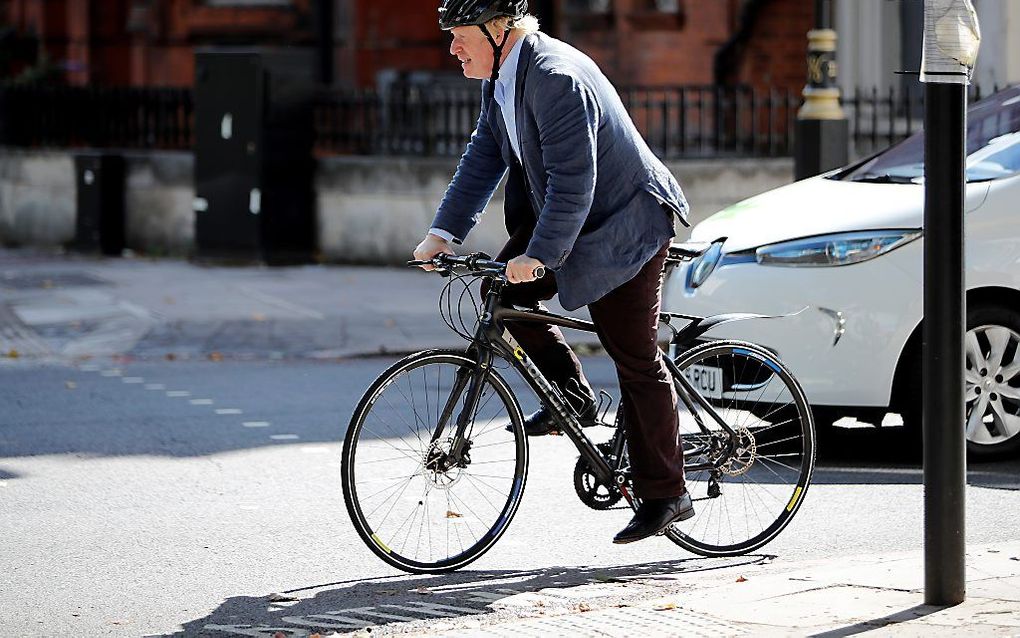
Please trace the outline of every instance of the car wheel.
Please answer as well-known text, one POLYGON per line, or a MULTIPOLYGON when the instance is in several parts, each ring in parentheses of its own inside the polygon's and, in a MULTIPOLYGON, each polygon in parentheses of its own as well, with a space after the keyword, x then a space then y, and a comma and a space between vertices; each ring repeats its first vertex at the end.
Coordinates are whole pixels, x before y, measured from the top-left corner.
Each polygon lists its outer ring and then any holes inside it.
MULTIPOLYGON (((966 437, 968 453, 974 458, 990 458, 1011 455, 1020 451, 1020 318, 1014 311, 996 306, 977 306, 968 310, 965 342, 966 388, 965 393, 966 437)), ((915 378, 910 380, 911 400, 903 410, 904 425, 919 439, 921 432, 921 364, 914 365, 915 378)))

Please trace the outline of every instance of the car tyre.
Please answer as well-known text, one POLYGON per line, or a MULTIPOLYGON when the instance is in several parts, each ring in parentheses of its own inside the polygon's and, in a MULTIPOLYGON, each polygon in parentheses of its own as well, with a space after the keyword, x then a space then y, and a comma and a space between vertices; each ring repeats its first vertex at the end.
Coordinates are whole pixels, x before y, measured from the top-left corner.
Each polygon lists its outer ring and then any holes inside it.
MULTIPOLYGON (((984 460, 1013 456, 1020 453, 1020 316, 1013 310, 997 305, 976 305, 967 311, 967 332, 965 340, 966 382, 967 450, 970 458, 984 460), (983 413, 980 420, 971 421, 975 407, 981 407, 983 413)), ((909 400, 902 402, 900 412, 907 432, 913 441, 920 443, 922 437, 921 390, 921 354, 919 350, 913 353, 916 362, 910 369, 914 372, 906 383, 909 400)))

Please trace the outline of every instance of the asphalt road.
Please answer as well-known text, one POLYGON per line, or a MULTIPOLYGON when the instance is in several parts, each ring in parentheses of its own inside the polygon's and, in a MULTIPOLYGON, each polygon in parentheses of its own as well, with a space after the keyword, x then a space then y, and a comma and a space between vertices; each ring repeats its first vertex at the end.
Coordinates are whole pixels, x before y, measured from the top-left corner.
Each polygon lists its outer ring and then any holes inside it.
MULTIPOLYGON (((377 560, 355 535, 344 510, 337 473, 340 445, 352 407, 371 380, 393 360, 380 358, 342 362, 90 362, 74 367, 13 361, 0 366, 0 626, 9 635, 265 635, 354 630, 372 624, 395 628, 402 619, 429 622, 487 611, 488 604, 510 593, 571 584, 598 587, 619 577, 650 577, 616 596, 646 596, 657 574, 727 574, 760 556, 715 561, 693 557, 660 537, 629 546, 613 546, 611 536, 629 520, 627 510, 591 511, 577 500, 570 482, 575 452, 563 436, 532 440, 530 476, 523 504, 508 532, 488 554, 460 574, 438 577, 405 576, 377 560)), ((807 559, 919 548, 922 542, 922 475, 916 460, 901 451, 899 438, 863 430, 844 433, 824 454, 804 506, 789 528, 765 550, 777 565, 807 559)), ((968 494, 968 543, 996 543, 1020 538, 1020 460, 972 466, 968 494)), ((614 378, 607 360, 590 359, 585 366, 594 384, 611 387, 614 378)))

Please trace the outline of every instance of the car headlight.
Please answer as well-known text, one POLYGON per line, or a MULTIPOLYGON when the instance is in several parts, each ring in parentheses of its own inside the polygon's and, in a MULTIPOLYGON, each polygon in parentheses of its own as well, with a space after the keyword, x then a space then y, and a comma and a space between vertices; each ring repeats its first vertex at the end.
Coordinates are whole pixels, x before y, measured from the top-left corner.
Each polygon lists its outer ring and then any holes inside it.
POLYGON ((923 231, 917 229, 901 230, 860 231, 812 237, 762 246, 755 251, 755 259, 760 265, 800 267, 823 267, 848 265, 863 262, 888 252, 921 236, 923 231))
POLYGON ((722 256, 722 243, 718 242, 712 244, 708 250, 692 262, 688 270, 688 278, 687 285, 688 289, 693 289, 698 287, 703 284, 716 268, 722 256))

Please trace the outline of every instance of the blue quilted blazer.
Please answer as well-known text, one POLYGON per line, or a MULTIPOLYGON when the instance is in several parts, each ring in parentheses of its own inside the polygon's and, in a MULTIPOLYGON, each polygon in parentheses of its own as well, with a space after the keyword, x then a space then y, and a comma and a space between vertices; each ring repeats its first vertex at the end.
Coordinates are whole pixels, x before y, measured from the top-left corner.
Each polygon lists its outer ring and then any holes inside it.
POLYGON ((686 225, 688 205, 677 181, 647 147, 621 102, 617 91, 590 58, 567 44, 539 32, 522 41, 515 95, 516 117, 522 161, 513 152, 498 104, 488 97, 488 81, 483 81, 481 110, 475 130, 432 223, 462 240, 473 228, 505 173, 510 170, 505 191, 506 227, 512 235, 523 223, 535 226, 526 254, 539 260, 555 272, 561 305, 569 311, 590 303, 632 278, 674 233, 672 214, 686 225))

